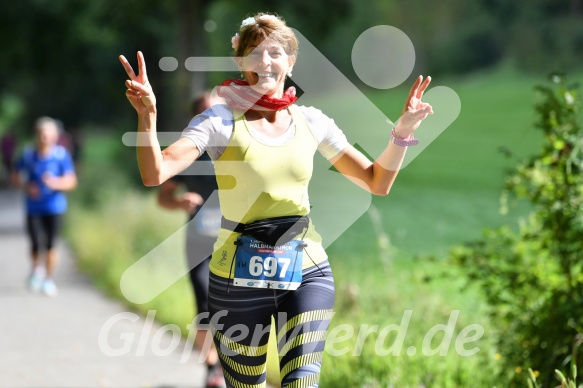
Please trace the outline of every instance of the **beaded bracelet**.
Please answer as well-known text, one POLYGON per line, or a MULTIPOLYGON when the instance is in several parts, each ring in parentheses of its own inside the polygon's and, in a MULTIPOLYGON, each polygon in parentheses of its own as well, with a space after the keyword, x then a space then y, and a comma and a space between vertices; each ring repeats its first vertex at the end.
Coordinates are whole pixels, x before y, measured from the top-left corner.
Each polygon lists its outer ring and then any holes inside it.
POLYGON ((396 133, 394 128, 393 127, 391 134, 391 140, 395 145, 402 146, 413 146, 418 144, 420 140, 413 138, 415 137, 410 136, 407 138, 401 138, 397 137, 396 133))
POLYGON ((395 129, 396 125, 389 119, 385 121, 390 125, 392 129, 391 134, 391 140, 395 145, 402 146, 413 146, 418 144, 419 143, 418 139, 416 139, 411 135, 407 138, 401 138, 396 135, 395 129))

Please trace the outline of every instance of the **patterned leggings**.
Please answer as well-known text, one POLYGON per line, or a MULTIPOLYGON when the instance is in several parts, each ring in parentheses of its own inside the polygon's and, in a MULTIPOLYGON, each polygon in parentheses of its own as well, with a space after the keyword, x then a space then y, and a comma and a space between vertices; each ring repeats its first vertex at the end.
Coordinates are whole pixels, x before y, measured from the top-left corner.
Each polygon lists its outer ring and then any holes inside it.
POLYGON ((283 387, 318 387, 322 359, 326 336, 331 317, 334 300, 334 282, 329 263, 326 261, 303 271, 303 282, 296 291, 288 291, 237 287, 230 284, 226 278, 218 277, 211 273, 209 289, 209 306, 215 342, 228 386, 238 388, 258 388, 265 387, 267 350, 272 315, 276 322, 281 382, 283 387))

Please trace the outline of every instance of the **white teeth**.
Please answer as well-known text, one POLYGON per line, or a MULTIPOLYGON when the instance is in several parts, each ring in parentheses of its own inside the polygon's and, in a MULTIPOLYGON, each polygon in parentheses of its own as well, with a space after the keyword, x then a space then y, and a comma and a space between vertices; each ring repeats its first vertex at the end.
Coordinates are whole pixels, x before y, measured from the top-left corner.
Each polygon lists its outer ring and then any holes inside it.
POLYGON ((269 72, 271 73, 258 73, 257 72, 258 76, 263 77, 271 77, 275 76, 276 73, 269 72))

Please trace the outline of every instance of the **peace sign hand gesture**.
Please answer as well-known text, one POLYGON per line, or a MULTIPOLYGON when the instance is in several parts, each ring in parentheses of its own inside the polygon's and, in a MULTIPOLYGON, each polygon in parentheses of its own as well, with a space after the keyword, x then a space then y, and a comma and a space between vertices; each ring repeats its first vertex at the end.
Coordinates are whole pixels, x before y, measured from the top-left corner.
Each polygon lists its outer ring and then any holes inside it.
POLYGON ((419 76, 415 82, 411 89, 401 117, 399 119, 395 132, 399 138, 408 138, 419 127, 421 123, 429 114, 434 114, 430 104, 422 102, 421 99, 427 87, 431 81, 431 77, 427 77, 423 82, 423 76, 419 76))
POLYGON ((148 80, 144 58, 142 52, 138 50, 137 57, 139 70, 138 75, 135 74, 132 67, 126 58, 122 54, 118 57, 130 79, 125 81, 125 86, 127 87, 126 96, 138 114, 148 113, 155 110, 156 104, 156 99, 152 88, 148 80))

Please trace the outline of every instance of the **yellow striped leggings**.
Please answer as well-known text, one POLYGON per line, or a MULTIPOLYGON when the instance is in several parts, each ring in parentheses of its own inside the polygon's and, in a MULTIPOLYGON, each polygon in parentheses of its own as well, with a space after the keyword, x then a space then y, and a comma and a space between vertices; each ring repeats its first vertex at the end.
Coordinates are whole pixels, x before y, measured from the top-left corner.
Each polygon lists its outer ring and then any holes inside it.
POLYGON ((209 288, 209 308, 214 339, 228 387, 243 388, 258 388, 265 387, 267 348, 272 316, 275 318, 279 356, 281 387, 318 387, 322 359, 326 336, 331 317, 334 300, 334 282, 329 263, 326 261, 303 271, 302 284, 296 291, 235 287, 225 278, 219 277, 211 273, 209 288))

